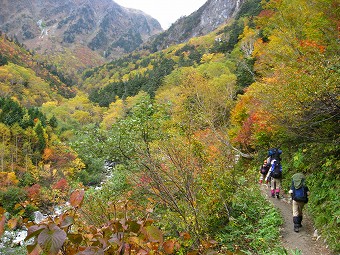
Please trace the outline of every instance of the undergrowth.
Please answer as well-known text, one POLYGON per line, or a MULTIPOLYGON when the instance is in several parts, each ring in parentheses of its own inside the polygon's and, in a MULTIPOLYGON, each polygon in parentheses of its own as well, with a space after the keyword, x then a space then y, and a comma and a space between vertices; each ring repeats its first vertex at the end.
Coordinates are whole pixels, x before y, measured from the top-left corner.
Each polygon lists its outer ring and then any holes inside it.
POLYGON ((278 210, 271 205, 261 194, 259 189, 253 185, 250 187, 243 187, 238 190, 233 201, 231 215, 231 220, 229 224, 225 226, 224 230, 217 235, 217 239, 224 247, 227 251, 236 251, 239 249, 246 254, 286 254, 284 250, 280 245, 280 236, 279 227, 284 222, 278 210))

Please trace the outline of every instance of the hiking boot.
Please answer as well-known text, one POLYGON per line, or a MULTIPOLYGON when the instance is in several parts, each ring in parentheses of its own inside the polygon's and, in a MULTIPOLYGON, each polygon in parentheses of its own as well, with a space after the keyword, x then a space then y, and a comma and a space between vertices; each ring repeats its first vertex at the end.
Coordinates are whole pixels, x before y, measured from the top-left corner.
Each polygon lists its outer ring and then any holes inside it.
POLYGON ((275 190, 271 190, 271 197, 274 198, 275 198, 275 190))
POLYGON ((298 226, 294 226, 294 232, 299 232, 299 227, 298 226))
POLYGON ((301 223, 303 218, 303 216, 299 216, 297 217, 297 221, 298 227, 302 228, 300 227, 302 227, 301 223))
POLYGON ((276 193, 277 200, 278 199, 280 198, 279 193, 276 193))

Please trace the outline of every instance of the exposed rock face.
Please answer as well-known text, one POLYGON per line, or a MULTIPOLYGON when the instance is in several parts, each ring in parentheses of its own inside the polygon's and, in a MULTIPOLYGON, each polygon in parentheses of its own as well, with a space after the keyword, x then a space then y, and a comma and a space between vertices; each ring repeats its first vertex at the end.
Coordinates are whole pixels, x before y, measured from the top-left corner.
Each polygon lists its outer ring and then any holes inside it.
POLYGON ((195 28, 193 32, 198 35, 200 35, 208 33, 215 29, 237 13, 240 7, 244 0, 210 0, 201 8, 202 13, 199 25, 195 28))
POLYGON ((236 15, 245 0, 208 0, 204 5, 195 12, 188 16, 181 18, 172 25, 169 29, 162 33, 154 37, 150 40, 152 45, 153 50, 158 50, 163 49, 172 44, 177 44, 182 43, 188 40, 193 37, 204 35, 212 31, 236 15))
POLYGON ((125 8, 110 0, 18 0, 14 1, 10 0, 2 0, 0 18, 0 30, 11 36, 15 36, 19 42, 22 42, 30 48, 43 53, 50 51, 54 52, 64 47, 71 48, 78 44, 87 46, 93 50, 100 52, 104 56, 116 55, 122 53, 131 52, 151 36, 161 32, 162 29, 158 21, 142 12, 137 10, 125 8))

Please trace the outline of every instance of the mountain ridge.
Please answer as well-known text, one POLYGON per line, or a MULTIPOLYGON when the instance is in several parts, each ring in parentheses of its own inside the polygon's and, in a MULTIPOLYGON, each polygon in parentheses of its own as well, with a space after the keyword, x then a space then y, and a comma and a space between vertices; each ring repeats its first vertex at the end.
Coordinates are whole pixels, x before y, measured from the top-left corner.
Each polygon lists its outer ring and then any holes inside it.
POLYGON ((224 24, 238 13, 242 4, 247 0, 209 0, 197 10, 188 16, 184 16, 171 25, 170 28, 165 31, 150 38, 145 47, 150 47, 153 52, 167 48, 170 45, 179 44, 187 41, 191 38, 201 36, 209 33, 216 29, 221 25, 224 24))
POLYGON ((80 75, 82 71, 105 63, 141 49, 154 52, 164 49, 170 45, 186 42, 191 38, 207 34, 228 21, 237 13, 245 0, 209 0, 196 11, 189 16, 180 18, 167 30, 163 31, 158 21, 139 10, 123 7, 111 0, 61 0, 57 2, 50 0, 45 1, 33 0, 29 1, 19 0, 15 6, 8 0, 4 0, 4 7, 0 14, 0 30, 34 52, 39 53, 46 61, 51 63, 75 82, 80 81, 80 75))
POLYGON ((8 0, 4 0, 2 10, 0 16, 0 29, 10 36, 14 36, 19 42, 23 43, 29 48, 43 54, 50 52, 60 51, 64 48, 72 48, 78 45, 85 45, 102 56, 108 58, 132 51, 151 36, 162 31, 162 29, 158 21, 150 16, 138 10, 123 7, 110 0, 67 0, 53 1, 51 0, 43 1, 34 0, 30 1, 18 0, 15 5, 8 0))

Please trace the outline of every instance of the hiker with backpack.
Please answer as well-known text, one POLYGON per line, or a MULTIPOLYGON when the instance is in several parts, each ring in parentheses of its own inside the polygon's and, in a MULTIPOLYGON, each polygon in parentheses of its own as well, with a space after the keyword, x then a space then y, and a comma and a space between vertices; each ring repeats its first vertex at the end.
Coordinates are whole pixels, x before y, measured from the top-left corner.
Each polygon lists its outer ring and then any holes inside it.
POLYGON ((282 177, 282 167, 280 161, 277 159, 273 159, 271 163, 271 166, 268 172, 266 177, 266 181, 270 181, 271 196, 274 197, 280 198, 281 183, 282 177))
POLYGON ((282 150, 281 150, 277 148, 273 148, 268 150, 268 155, 267 162, 270 167, 270 168, 267 174, 266 179, 267 182, 270 182, 271 196, 279 198, 281 188, 282 172, 281 158, 280 155, 282 154, 282 150))
POLYGON ((268 150, 268 156, 267 160, 266 160, 269 167, 271 166, 272 159, 273 160, 275 159, 281 162, 281 157, 280 155, 282 154, 282 150, 278 148, 272 148, 268 150))
MULTIPOLYGON (((262 184, 265 179, 270 167, 270 165, 268 165, 267 160, 264 160, 264 162, 262 166, 260 168, 260 176, 259 183, 262 184)), ((265 182, 268 183, 268 181, 265 182)))
POLYGON ((301 173, 297 173, 292 176, 292 183, 289 192, 291 194, 293 202, 292 203, 293 219, 294 227, 294 231, 299 233, 299 229, 302 227, 301 223, 303 218, 303 214, 302 211, 304 206, 308 201, 309 190, 305 183, 305 176, 301 173))

